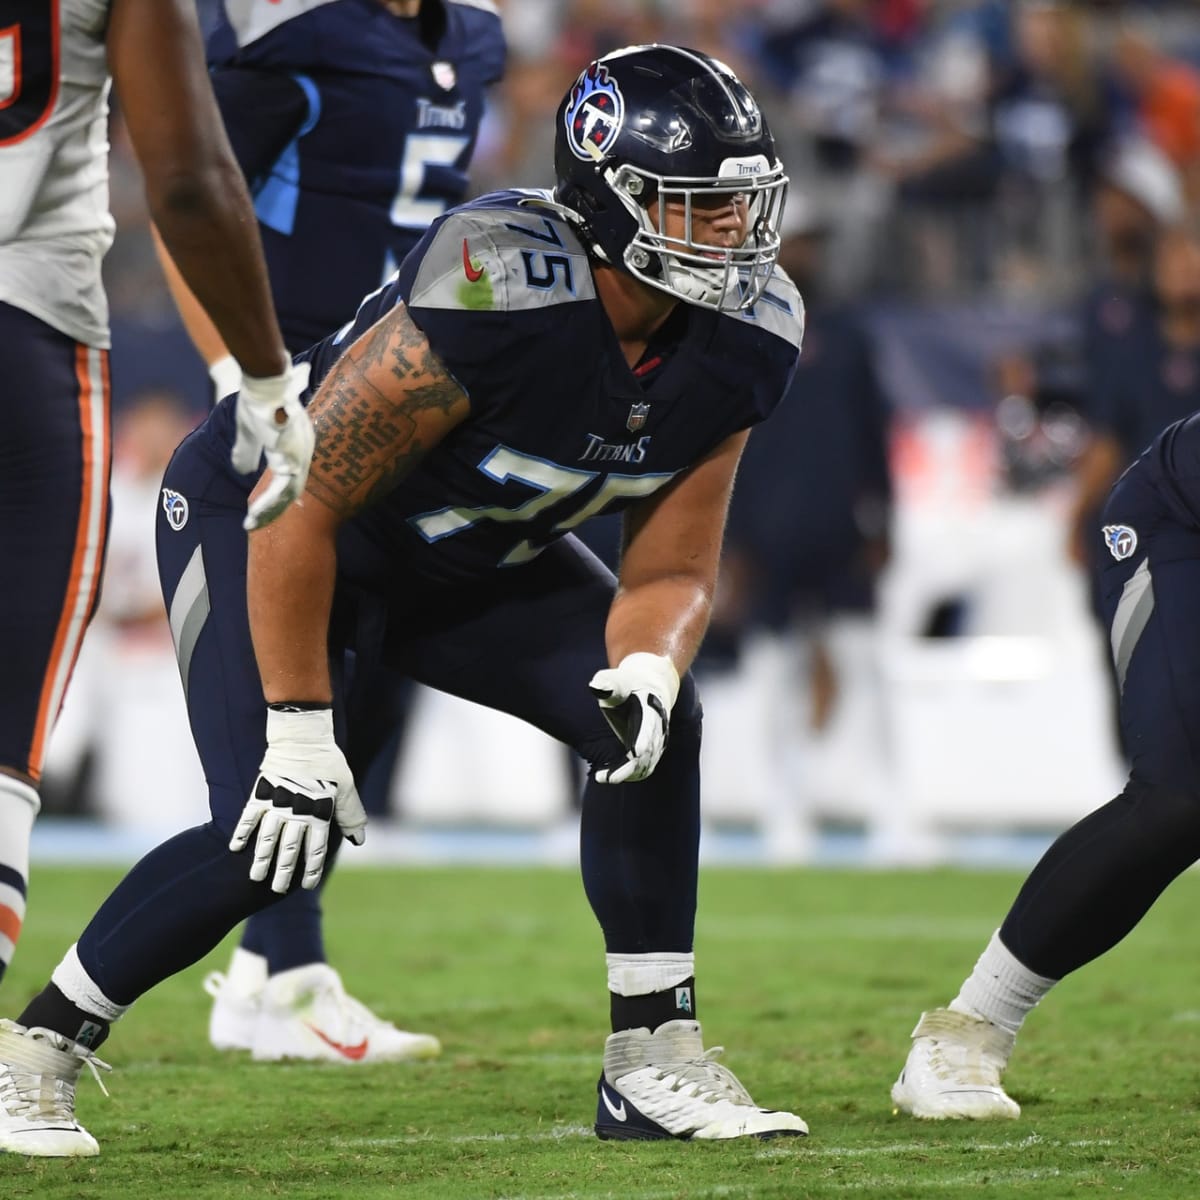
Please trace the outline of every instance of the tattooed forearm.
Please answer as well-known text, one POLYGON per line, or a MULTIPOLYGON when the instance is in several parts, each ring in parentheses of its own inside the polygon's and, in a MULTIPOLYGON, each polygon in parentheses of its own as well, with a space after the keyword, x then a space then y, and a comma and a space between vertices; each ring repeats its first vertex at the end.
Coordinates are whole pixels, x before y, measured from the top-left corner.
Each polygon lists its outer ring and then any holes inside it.
POLYGON ((427 340, 401 306, 393 309, 346 351, 327 376, 310 407, 317 437, 307 491, 343 518, 352 515, 391 490, 468 412, 468 399, 431 352, 427 340))

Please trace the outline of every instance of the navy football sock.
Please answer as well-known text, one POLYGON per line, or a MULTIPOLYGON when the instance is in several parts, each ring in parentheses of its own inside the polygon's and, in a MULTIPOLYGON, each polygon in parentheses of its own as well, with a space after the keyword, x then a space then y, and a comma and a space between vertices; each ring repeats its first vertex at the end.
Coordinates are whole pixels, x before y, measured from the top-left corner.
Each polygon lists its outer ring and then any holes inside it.
POLYGON ((28 1028, 40 1027, 52 1030, 93 1049, 97 1048, 107 1039, 110 1029, 110 1022, 80 1008, 65 996, 52 981, 28 1004, 18 1019, 18 1023, 28 1028))
POLYGON ((696 1020, 695 983, 694 977, 690 977, 676 986, 668 989, 643 995, 625 996, 610 992, 610 1012, 612 1031, 616 1031, 646 1027, 652 1031, 666 1022, 674 1020, 696 1020))

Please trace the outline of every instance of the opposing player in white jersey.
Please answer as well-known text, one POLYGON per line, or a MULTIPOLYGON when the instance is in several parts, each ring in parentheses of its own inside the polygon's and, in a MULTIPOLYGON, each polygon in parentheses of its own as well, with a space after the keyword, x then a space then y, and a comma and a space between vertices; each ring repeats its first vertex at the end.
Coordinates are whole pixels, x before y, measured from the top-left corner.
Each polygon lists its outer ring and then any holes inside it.
POLYGON ((38 784, 47 741, 97 599, 107 533, 110 457, 107 307, 100 266, 114 234, 108 207, 107 118, 111 74, 142 170, 150 212, 172 255, 250 380, 242 390, 233 463, 241 471, 256 471, 264 451, 281 485, 246 517, 249 528, 271 521, 304 486, 312 447, 312 429, 298 401, 307 373, 292 367, 276 322, 253 210, 213 98, 192 0, 26 0, 0 34, 0 422, 0 565, 7 583, 0 591, 0 660, 5 673, 0 699, 0 976, 11 960, 25 913, 31 828, 39 807, 38 784))

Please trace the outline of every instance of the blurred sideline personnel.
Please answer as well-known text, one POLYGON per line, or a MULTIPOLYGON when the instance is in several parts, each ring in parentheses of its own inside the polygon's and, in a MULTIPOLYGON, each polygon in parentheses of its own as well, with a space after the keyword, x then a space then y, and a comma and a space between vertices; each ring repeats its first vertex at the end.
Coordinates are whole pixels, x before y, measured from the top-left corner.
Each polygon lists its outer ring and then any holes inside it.
POLYGON ((738 627, 747 622, 779 633, 795 623, 811 637, 809 692, 813 729, 825 728, 836 700, 838 685, 835 666, 825 639, 824 625, 833 614, 873 612, 878 579, 890 556, 892 489, 887 446, 888 408, 877 378, 870 339, 851 311, 825 300, 824 253, 830 226, 810 198, 793 193, 789 199, 779 260, 803 296, 806 310, 805 349, 792 384, 792 398, 768 428, 750 438, 731 505, 726 562, 738 627))
MULTIPOLYGON (((343 325, 366 295, 390 278, 432 220, 465 198, 468 166, 483 113, 485 88, 504 71, 505 44, 498 14, 489 0, 282 0, 256 0, 248 5, 226 5, 209 42, 210 77, 235 151, 254 197, 275 302, 288 349, 298 354, 343 325)), ((307 1058, 361 1063, 431 1057, 441 1051, 437 1038, 396 1029, 346 993, 337 971, 326 962, 319 889, 294 891, 286 901, 251 917, 227 973, 211 972, 205 984, 214 998, 208 1034, 217 1048, 250 1050, 256 1059, 307 1058)), ((346 752, 360 786, 376 759, 386 788, 395 733, 403 724, 408 681, 389 680, 351 656, 346 752)), ((211 323, 166 259, 164 265, 190 334, 210 368, 219 398, 237 390, 238 372, 211 323)))
POLYGON ((32 1155, 96 1154, 96 1143, 74 1119, 74 1084, 115 1021, 142 993, 210 951, 235 923, 294 886, 320 881, 329 834, 361 841, 366 818, 335 734, 344 710, 338 668, 348 646, 422 682, 519 717, 572 746, 589 763, 581 830, 584 887, 605 935, 612 1026, 598 1084, 596 1131, 601 1138, 723 1138, 806 1133, 798 1115, 760 1109, 733 1075, 704 1052, 697 1014, 693 944, 699 834, 700 703, 688 669, 707 624, 733 474, 748 431, 785 395, 799 353, 803 310, 793 285, 775 266, 786 178, 756 101, 728 68, 690 49, 629 47, 589 64, 562 101, 556 118, 556 190, 496 192, 438 218, 390 284, 365 299, 352 323, 310 351, 318 447, 304 502, 248 545, 239 521, 247 485, 228 470, 229 400, 181 445, 165 479, 192 517, 159 524, 160 571, 172 620, 192 632, 179 646, 194 735, 209 779, 213 820, 152 850, 114 891, 0 1045, 0 1085, 43 1100, 39 1110, 0 1122, 0 1147, 32 1155), (591 514, 625 508, 627 521, 619 581, 569 533, 591 514))
POLYGON ((29 845, 46 745, 98 596, 109 521, 108 496, 111 465, 108 360, 108 310, 101 279, 101 262, 113 239, 113 222, 108 210, 107 121, 111 70, 145 179, 147 203, 175 259, 248 377, 237 410, 236 465, 257 472, 264 446, 278 474, 278 488, 258 502, 249 522, 266 522, 302 489, 314 435, 298 400, 309 369, 292 367, 277 328, 252 209, 208 85, 194 7, 188 0, 59 0, 20 8, 20 20, 4 31, 10 70, 0 78, 0 220, 0 371, 5 399, 5 432, 0 457, 0 558, 11 570, 0 604, 0 656, 6 676, 0 734, 0 976, 12 958, 25 911, 29 845))
POLYGON ((1078 490, 1071 521, 1070 554, 1074 560, 1099 572, 1102 552, 1093 535, 1097 514, 1117 476, 1167 426, 1200 406, 1196 368, 1187 364, 1195 344, 1195 312, 1200 294, 1194 239, 1175 232, 1184 212, 1182 189, 1175 169, 1152 146, 1129 142, 1107 159, 1096 197, 1095 219, 1109 265, 1108 273, 1086 297, 1082 309, 1084 395, 1082 409, 1093 434, 1076 467, 1078 490))
POLYGON ((1016 1118, 1021 1110, 1002 1088, 1001 1077, 1025 1017, 1059 980, 1111 949, 1132 930, 1171 881, 1200 857, 1200 791, 1196 749, 1200 742, 1200 626, 1194 616, 1200 580, 1200 412, 1168 427, 1115 485, 1095 531, 1109 552, 1100 584, 1120 693, 1120 714, 1132 768, 1123 793, 1062 834, 1032 871, 1004 920, 949 1007, 922 1014, 905 1066, 891 1094, 903 1111, 925 1118, 1016 1118))

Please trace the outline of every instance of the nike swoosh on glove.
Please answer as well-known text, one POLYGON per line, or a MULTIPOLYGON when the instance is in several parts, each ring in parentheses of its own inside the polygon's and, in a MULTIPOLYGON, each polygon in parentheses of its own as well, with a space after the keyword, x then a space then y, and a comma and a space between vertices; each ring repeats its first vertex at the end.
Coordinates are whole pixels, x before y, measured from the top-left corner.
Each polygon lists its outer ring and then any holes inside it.
POLYGON ((608 723, 626 751, 625 761, 617 765, 600 766, 594 770, 594 777, 600 784, 618 784, 643 780, 653 772, 666 748, 669 732, 669 718, 679 691, 679 676, 670 658, 646 652, 637 652, 626 656, 616 667, 598 671, 588 684, 608 723))
POLYGON ((322 877, 332 822, 352 844, 363 844, 367 817, 359 798, 349 766, 333 735, 332 708, 285 712, 272 707, 267 714, 267 747, 255 783, 229 844, 230 851, 241 852, 257 832, 249 878, 256 882, 264 882, 275 863, 271 889, 280 894, 288 892, 301 853, 304 858, 301 886, 306 889, 316 888, 322 877))
POLYGON ((236 438, 230 455, 234 469, 246 475, 256 470, 263 455, 272 473, 271 484, 250 504, 243 526, 248 531, 262 527, 280 515, 303 491, 308 475, 315 442, 315 434, 309 416, 299 400, 308 383, 310 366, 306 363, 291 364, 282 375, 266 378, 243 377, 236 403, 236 438))

